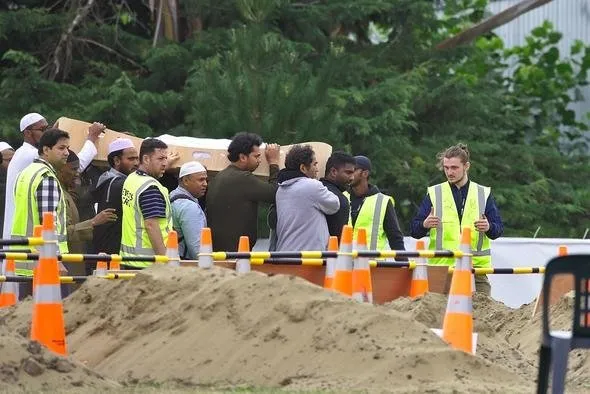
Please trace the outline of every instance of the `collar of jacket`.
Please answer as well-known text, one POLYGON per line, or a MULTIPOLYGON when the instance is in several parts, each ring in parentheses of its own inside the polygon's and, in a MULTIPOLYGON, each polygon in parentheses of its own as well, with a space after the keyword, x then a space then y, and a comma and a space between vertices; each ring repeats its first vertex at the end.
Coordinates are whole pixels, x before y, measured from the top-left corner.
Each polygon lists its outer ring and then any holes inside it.
POLYGON ((284 182, 291 179, 302 177, 307 177, 306 175, 299 170, 287 169, 286 168, 279 171, 277 182, 280 183, 284 182))

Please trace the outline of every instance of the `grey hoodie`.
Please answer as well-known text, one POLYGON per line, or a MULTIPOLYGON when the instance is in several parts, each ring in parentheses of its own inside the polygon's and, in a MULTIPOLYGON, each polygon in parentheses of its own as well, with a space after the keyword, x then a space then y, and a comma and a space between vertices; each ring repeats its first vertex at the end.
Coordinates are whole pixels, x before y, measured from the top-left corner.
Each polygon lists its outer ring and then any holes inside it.
POLYGON ((338 197, 328 190, 320 181, 306 177, 296 177, 279 183, 276 199, 277 217, 277 251, 326 250, 329 237, 329 233, 325 215, 330 215, 335 213, 339 210, 340 204, 338 197))

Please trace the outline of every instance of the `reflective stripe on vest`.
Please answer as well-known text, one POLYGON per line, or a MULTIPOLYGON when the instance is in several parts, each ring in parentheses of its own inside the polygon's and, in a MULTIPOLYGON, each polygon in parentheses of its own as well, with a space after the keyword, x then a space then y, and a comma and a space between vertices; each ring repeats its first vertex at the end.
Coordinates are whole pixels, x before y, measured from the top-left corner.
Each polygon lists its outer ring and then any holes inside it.
MULTIPOLYGON (((386 213, 388 198, 395 205, 393 197, 380 193, 365 197, 354 225, 354 239, 356 240, 359 228, 365 228, 367 234, 369 250, 383 250, 388 243, 387 237, 383 229, 383 223, 386 213)), ((345 194, 350 203, 350 194, 346 191, 345 194)), ((349 224, 352 225, 352 217, 349 215, 349 224)))
MULTIPOLYGON (((461 227, 471 227, 473 236, 471 244, 474 267, 491 267, 490 239, 483 233, 475 230, 474 222, 484 214, 486 203, 491 191, 489 187, 482 186, 474 182, 470 182, 464 208, 463 216, 460 221, 451 188, 448 181, 428 188, 428 193, 434 208, 434 213, 440 220, 439 226, 430 230, 430 241, 429 250, 454 250, 459 249, 461 227)), ((454 258, 433 258, 428 261, 433 264, 454 265, 454 258)))
MULTIPOLYGON (((166 244, 169 232, 172 227, 172 218, 168 191, 160 183, 150 176, 140 175, 134 172, 127 177, 123 186, 122 204, 123 209, 121 255, 125 256, 136 255, 154 255, 154 251, 150 240, 146 230, 144 221, 139 204, 139 196, 148 188, 152 186, 156 186, 162 194, 166 203, 166 218, 159 219, 159 224, 164 244, 166 244)), ((152 264, 149 262, 126 262, 125 265, 137 267, 146 267, 152 264)))
MULTIPOLYGON (((60 199, 57 206, 56 227, 59 250, 62 254, 68 253, 67 238, 67 227, 66 206, 65 197, 55 173, 50 167, 41 162, 33 162, 22 171, 17 180, 15 187, 15 206, 14 219, 11 234, 11 238, 16 239, 32 236, 34 227, 41 224, 38 212, 38 204, 36 192, 43 179, 49 177, 55 179, 57 185, 60 189, 60 199)), ((25 276, 32 276, 32 269, 37 265, 36 261, 25 262, 21 261, 15 262, 17 274, 25 276)))

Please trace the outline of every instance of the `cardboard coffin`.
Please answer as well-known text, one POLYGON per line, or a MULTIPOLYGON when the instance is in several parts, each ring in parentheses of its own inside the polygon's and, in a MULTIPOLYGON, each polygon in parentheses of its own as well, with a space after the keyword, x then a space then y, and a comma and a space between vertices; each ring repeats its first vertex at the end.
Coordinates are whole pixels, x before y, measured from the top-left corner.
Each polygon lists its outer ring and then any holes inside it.
MULTIPOLYGON (((230 140, 183 137, 176 137, 168 135, 158 137, 168 144, 171 150, 179 153, 180 159, 173 164, 172 168, 178 168, 186 162, 195 160, 203 164, 209 171, 217 172, 227 167, 230 163, 227 157, 227 150, 230 140)), ((57 122, 59 128, 69 133, 71 138, 70 144, 73 151, 79 152, 86 140, 90 123, 65 117, 60 117, 57 122)), ((131 139, 139 151, 143 139, 112 130, 107 129, 96 144, 98 152, 93 164, 100 166, 107 166, 108 145, 118 137, 122 137, 131 139)), ((320 142, 302 142, 313 146, 319 165, 319 177, 323 177, 325 170, 325 164, 332 151, 332 147, 328 144, 320 142)), ((267 177, 269 172, 268 164, 263 153, 261 164, 253 174, 263 177, 267 177)), ((285 156, 292 145, 281 146, 280 168, 284 167, 285 156)))

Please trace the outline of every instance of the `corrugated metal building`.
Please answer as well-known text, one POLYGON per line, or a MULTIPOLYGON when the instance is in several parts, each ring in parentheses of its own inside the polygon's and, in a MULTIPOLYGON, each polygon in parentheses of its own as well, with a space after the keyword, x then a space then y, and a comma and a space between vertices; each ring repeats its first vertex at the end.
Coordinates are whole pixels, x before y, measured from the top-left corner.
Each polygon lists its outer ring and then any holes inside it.
MULTIPOLYGON (((540 25, 547 19, 554 25, 555 29, 563 34, 563 38, 558 44, 558 48, 562 57, 569 57, 571 44, 577 39, 582 40, 586 45, 590 44, 590 0, 553 0, 552 2, 528 12, 509 23, 496 29, 494 32, 502 38, 506 47, 521 45, 525 42, 525 37, 536 27, 540 25)), ((582 91, 585 98, 584 102, 578 102, 570 105, 580 117, 590 111, 590 86, 586 86, 582 91)), ((495 1, 491 0, 488 7, 489 11, 494 14, 498 13, 522 1, 523 0, 503 0, 495 1)))

